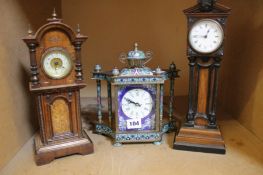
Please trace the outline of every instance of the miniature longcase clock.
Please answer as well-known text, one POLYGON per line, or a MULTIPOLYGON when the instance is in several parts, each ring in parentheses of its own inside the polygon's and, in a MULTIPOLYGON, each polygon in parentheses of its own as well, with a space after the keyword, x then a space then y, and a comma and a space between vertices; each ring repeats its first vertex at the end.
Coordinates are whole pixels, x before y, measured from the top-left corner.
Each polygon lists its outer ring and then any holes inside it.
POLYGON ((186 121, 175 138, 174 147, 176 149, 225 154, 225 148, 224 141, 216 121, 216 103, 218 84, 218 76, 221 63, 221 58, 223 55, 223 48, 224 34, 227 18, 230 12, 229 8, 220 4, 215 2, 215 0, 199 0, 197 5, 183 11, 187 17, 188 23, 188 39, 187 54, 189 61, 189 100, 188 113, 186 117, 186 121))
POLYGON ((34 35, 30 29, 28 36, 23 39, 29 48, 30 54, 31 75, 30 90, 34 95, 37 108, 37 115, 39 122, 40 131, 35 138, 35 157, 37 165, 47 164, 56 158, 76 153, 83 154, 88 154, 93 152, 93 145, 87 134, 82 129, 80 114, 80 89, 86 86, 83 79, 81 64, 81 45, 88 38, 80 34, 79 27, 76 34, 68 25, 62 23, 62 20, 57 18, 54 10, 52 18, 48 19, 48 23, 39 28, 34 35))
POLYGON ((95 132, 113 137, 115 147, 123 143, 152 142, 159 145, 164 133, 175 129, 175 122, 172 113, 173 100, 170 97, 170 110, 168 116, 164 116, 163 106, 164 86, 164 81, 170 78, 171 82, 171 89, 170 94, 173 94, 174 80, 179 75, 175 65, 171 64, 169 70, 165 71, 158 68, 156 70, 152 70, 144 65, 151 59, 151 52, 144 52, 138 49, 138 44, 135 42, 135 49, 129 52, 121 54, 120 61, 126 64, 126 67, 120 70, 115 68, 111 71, 102 72, 100 65, 96 65, 93 73, 93 77, 97 82, 97 88, 98 116, 98 120, 95 124, 95 132), (101 93, 101 80, 106 80, 108 89, 108 118, 102 117, 101 93))

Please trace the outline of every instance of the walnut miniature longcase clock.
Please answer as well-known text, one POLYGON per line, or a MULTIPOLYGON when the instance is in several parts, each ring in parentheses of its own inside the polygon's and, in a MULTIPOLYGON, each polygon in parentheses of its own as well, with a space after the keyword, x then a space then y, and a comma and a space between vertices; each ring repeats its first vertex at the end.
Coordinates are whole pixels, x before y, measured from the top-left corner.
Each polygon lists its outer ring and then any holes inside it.
POLYGON ((83 155, 88 154, 93 152, 93 145, 86 132, 82 130, 80 115, 80 89, 86 86, 83 79, 81 64, 81 45, 88 38, 80 34, 79 27, 76 34, 68 25, 62 23, 62 20, 57 18, 54 11, 52 18, 48 19, 48 23, 39 28, 34 35, 30 30, 27 37, 23 39, 29 48, 30 54, 31 75, 30 90, 35 95, 35 103, 37 106, 37 115, 39 122, 40 131, 35 138, 35 157, 37 165, 47 164, 56 158, 72 154, 78 153, 83 155))
POLYGON ((217 3, 213 0, 200 0, 197 5, 183 11, 187 17, 188 23, 188 39, 187 54, 189 61, 189 86, 188 113, 186 117, 186 121, 175 138, 174 149, 214 153, 225 154, 225 148, 224 141, 216 121, 216 102, 218 83, 218 74, 220 66, 221 58, 223 55, 223 51, 224 31, 227 18, 230 12, 230 8, 217 3))

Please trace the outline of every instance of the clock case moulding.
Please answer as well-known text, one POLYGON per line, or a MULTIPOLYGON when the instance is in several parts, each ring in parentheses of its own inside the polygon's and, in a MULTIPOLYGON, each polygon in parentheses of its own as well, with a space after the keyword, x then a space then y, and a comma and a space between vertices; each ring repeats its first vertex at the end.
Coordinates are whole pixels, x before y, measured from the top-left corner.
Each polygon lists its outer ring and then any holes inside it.
MULTIPOLYGON (((98 108, 97 119, 94 123, 94 132, 108 136, 112 138, 115 146, 119 146, 123 143, 128 143, 151 142, 156 144, 160 144, 162 139, 162 135, 167 132, 176 130, 176 126, 175 119, 173 115, 174 93, 174 82, 175 78, 179 77, 178 73, 179 71, 173 62, 167 70, 162 71, 159 67, 155 71, 140 64, 148 62, 148 60, 144 60, 129 58, 129 53, 126 60, 130 66, 124 68, 119 71, 116 67, 111 71, 102 71, 101 66, 97 64, 92 74, 92 79, 97 81, 97 104, 98 108), (120 98, 119 93, 126 93, 119 90, 133 88, 147 89, 148 88, 155 87, 156 89, 155 94, 156 98, 154 110, 155 116, 155 125, 153 129, 122 129, 126 126, 119 121, 123 114, 120 108, 120 98), (103 116, 101 98, 101 81, 107 81, 107 87, 108 113, 103 116), (164 112, 163 100, 164 94, 164 82, 169 79, 170 81, 170 93, 168 114, 164 112)), ((137 48, 137 44, 135 44, 135 52, 141 52, 137 48)), ((123 62, 123 58, 119 59, 123 62)), ((130 51, 131 54, 134 51, 130 51)), ((122 53, 121 57, 123 57, 122 53)))
MULTIPOLYGON (((192 48, 189 43, 189 38, 187 38, 188 42, 187 47, 187 54, 189 62, 189 85, 188 108, 188 113, 186 117, 186 121, 179 131, 178 135, 175 136, 173 149, 212 153, 225 154, 225 146, 224 141, 216 120, 216 103, 218 84, 218 79, 219 69, 221 65, 221 58, 223 55, 223 41, 220 47, 214 52, 207 54, 199 53, 192 48)), ((217 21, 225 31, 226 22, 230 12, 230 8, 218 3, 213 5, 212 11, 206 12, 201 11, 199 4, 185 10, 184 11, 188 21, 188 32, 196 21, 204 19, 211 19, 217 21)))
POLYGON ((56 158, 78 153, 83 155, 88 154, 93 152, 93 144, 87 134, 87 132, 82 129, 80 105, 80 89, 85 87, 86 85, 83 80, 81 60, 81 45, 88 38, 80 33, 79 26, 76 33, 71 28, 71 27, 63 23, 61 19, 58 19, 54 9, 51 19, 47 19, 48 23, 39 28, 35 34, 29 29, 27 38, 26 36, 23 40, 28 46, 30 54, 30 64, 31 76, 29 86, 30 92, 34 94, 35 101, 37 108, 37 115, 40 129, 36 136, 34 141, 35 149, 35 156, 36 164, 39 165, 47 164, 56 158), (73 67, 66 76, 58 79, 52 78, 45 73, 42 66, 42 56, 49 48, 61 48, 67 51, 72 59, 73 67))

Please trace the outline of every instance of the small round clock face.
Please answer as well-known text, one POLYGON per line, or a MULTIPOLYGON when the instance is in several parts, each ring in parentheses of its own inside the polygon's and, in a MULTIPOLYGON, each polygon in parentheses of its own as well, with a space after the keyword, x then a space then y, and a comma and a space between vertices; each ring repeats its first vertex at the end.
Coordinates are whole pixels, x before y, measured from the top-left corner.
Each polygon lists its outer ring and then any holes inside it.
POLYGON ((48 52, 43 56, 42 61, 43 69, 46 74, 50 77, 55 79, 59 79, 63 78, 69 74, 72 68, 72 65, 71 60, 69 56, 65 51, 61 50, 53 50, 48 52))
POLYGON ((138 118, 143 118, 147 116, 151 113, 153 106, 153 101, 152 97, 149 92, 143 89, 136 88, 138 89, 132 89, 126 92, 123 97, 121 101, 121 107, 124 114, 128 117, 133 119, 138 118))
POLYGON ((221 45, 223 41, 224 33, 222 28, 220 24, 214 20, 208 19, 204 19, 196 22, 192 27, 189 32, 189 43, 192 48, 198 52, 205 54, 211 53, 217 50, 221 45))

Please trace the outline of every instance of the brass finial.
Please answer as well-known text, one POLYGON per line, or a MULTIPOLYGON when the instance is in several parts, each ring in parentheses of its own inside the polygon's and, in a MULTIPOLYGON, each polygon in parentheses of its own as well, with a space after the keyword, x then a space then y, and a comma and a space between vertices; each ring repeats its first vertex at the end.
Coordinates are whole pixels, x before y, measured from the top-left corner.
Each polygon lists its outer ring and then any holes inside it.
POLYGON ((116 67, 112 70, 112 74, 115 76, 118 76, 119 74, 120 73, 118 68, 116 67))
POLYGON ((102 69, 101 65, 97 64, 96 63, 94 70, 96 72, 100 72, 102 69))
POLYGON ((159 66, 158 66, 155 71, 157 75, 158 74, 161 74, 163 72, 159 66))
POLYGON ((77 34, 80 34, 80 26, 81 25, 77 24, 77 29, 76 30, 77 34))
POLYGON ((52 15, 53 20, 54 19, 58 18, 57 17, 56 11, 54 7, 52 15))
POLYGON ((28 32, 27 30, 28 35, 32 35, 33 33, 32 28, 31 30, 31 26, 32 25, 28 24, 28 32))
POLYGON ((138 44, 139 43, 135 42, 134 47, 135 47, 135 51, 139 50, 138 49, 138 44))
POLYGON ((53 10, 52 17, 47 19, 47 21, 52 22, 60 22, 63 20, 58 18, 57 19, 57 15, 55 7, 53 10))

